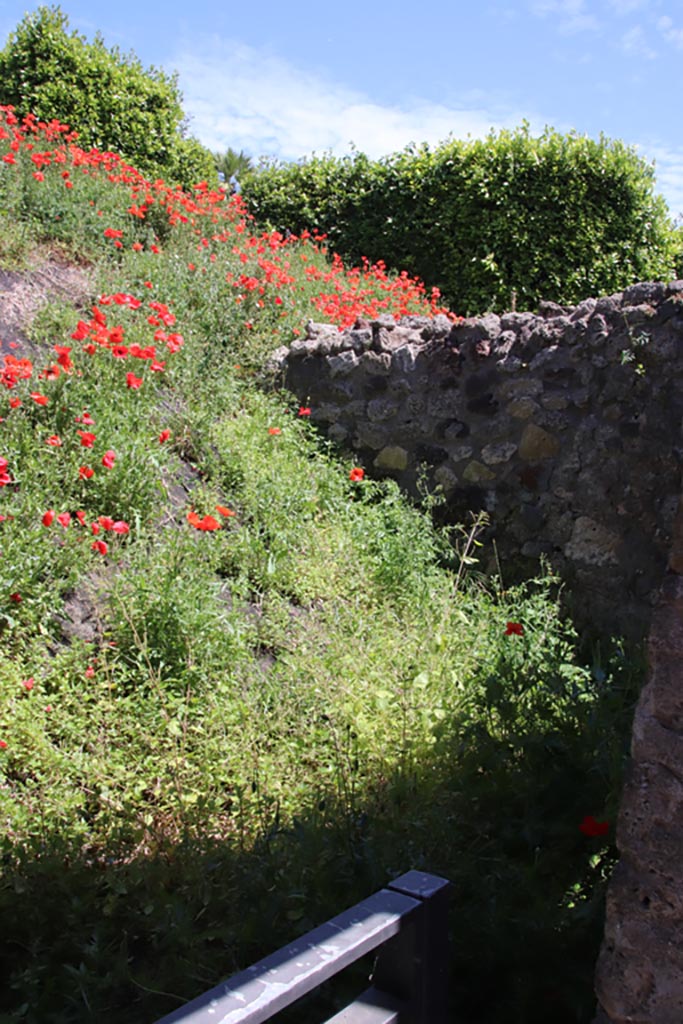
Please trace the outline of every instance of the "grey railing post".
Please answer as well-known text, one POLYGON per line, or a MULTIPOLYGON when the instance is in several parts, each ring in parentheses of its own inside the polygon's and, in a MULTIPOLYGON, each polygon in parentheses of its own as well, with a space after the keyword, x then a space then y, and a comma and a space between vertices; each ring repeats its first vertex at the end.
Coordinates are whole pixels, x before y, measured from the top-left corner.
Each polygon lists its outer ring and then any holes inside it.
POLYGON ((410 1024, 448 1024, 448 891, 451 883, 437 876, 416 871, 409 871, 389 884, 387 888, 420 901, 422 908, 407 926, 381 947, 373 974, 373 987, 400 1000, 407 1006, 410 1024))
POLYGON ((366 954, 379 947, 371 988, 326 1024, 447 1024, 447 880, 412 870, 383 889, 281 949, 166 1015, 159 1024, 261 1024, 366 954))

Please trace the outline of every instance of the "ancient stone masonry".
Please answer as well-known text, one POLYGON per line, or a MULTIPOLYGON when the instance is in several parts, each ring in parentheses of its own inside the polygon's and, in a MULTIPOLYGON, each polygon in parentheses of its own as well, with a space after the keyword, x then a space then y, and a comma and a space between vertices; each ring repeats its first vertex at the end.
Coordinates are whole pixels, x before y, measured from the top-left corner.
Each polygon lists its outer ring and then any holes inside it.
POLYGON ((532 572, 541 555, 566 579, 585 613, 599 626, 643 635, 666 563, 680 488, 681 426, 683 411, 683 282, 638 284, 610 297, 589 298, 573 309, 545 302, 537 313, 493 314, 452 323, 445 316, 362 322, 341 333, 332 325, 309 323, 306 337, 275 353, 273 360, 287 387, 312 409, 312 419, 337 441, 356 450, 368 470, 391 476, 413 494, 425 466, 430 484, 442 488, 454 516, 465 518, 470 510, 487 509, 501 564, 532 572))
POLYGON ((595 977, 599 1006, 595 1024, 680 1024, 683 1020, 683 553, 683 500, 676 520, 669 566, 654 613, 648 644, 648 676, 635 713, 632 743, 632 761, 622 797, 616 835, 621 858, 608 889, 605 935, 595 977))

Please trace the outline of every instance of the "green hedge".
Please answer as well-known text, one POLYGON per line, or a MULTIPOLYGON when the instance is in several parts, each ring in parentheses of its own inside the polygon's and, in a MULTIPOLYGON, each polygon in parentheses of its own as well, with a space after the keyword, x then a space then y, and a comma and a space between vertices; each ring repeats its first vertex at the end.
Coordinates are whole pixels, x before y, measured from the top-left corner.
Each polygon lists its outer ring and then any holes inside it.
POLYGON ((171 183, 188 186, 204 178, 217 179, 212 154, 195 139, 184 135, 184 114, 176 77, 156 68, 145 69, 134 54, 123 54, 116 48, 108 49, 99 33, 92 44, 76 32, 68 33, 68 19, 58 7, 41 7, 24 17, 0 53, 0 104, 12 104, 19 116, 31 113, 43 121, 58 120, 78 132, 79 145, 118 153, 148 176, 163 176, 171 183))
POLYGON ((374 162, 358 152, 344 158, 315 157, 297 164, 271 166, 244 181, 244 194, 252 212, 260 220, 297 233, 306 228, 327 232, 331 248, 355 263, 366 257, 421 276, 429 286, 437 285, 452 308, 463 314, 510 308, 514 290, 518 308, 533 308, 543 299, 572 304, 590 295, 614 292, 638 280, 674 278, 681 261, 681 233, 673 228, 664 199, 654 194, 654 169, 625 144, 602 137, 597 141, 575 134, 563 135, 547 128, 541 137, 533 137, 526 125, 514 131, 492 132, 486 140, 449 141, 432 150, 424 144, 374 162))

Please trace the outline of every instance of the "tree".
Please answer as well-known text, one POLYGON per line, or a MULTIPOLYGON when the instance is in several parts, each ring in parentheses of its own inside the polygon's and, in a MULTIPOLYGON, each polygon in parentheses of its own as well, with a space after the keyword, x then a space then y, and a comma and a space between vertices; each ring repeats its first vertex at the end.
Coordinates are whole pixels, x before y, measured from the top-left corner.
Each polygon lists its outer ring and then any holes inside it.
POLYGON ((252 159, 243 150, 237 151, 230 147, 224 152, 217 151, 212 154, 217 172, 222 173, 228 181, 234 174, 238 179, 243 177, 254 170, 252 159))
POLYGON ((41 120, 58 119, 78 132, 80 145, 118 152, 145 174, 165 176, 169 181, 188 186, 200 178, 216 178, 211 155, 197 140, 186 136, 184 112, 176 74, 169 75, 157 68, 145 69, 134 53, 122 54, 116 47, 108 49, 99 33, 91 44, 80 33, 68 31, 68 19, 58 6, 42 7, 27 15, 11 35, 0 55, 0 103, 13 105, 20 116, 33 112, 41 120))

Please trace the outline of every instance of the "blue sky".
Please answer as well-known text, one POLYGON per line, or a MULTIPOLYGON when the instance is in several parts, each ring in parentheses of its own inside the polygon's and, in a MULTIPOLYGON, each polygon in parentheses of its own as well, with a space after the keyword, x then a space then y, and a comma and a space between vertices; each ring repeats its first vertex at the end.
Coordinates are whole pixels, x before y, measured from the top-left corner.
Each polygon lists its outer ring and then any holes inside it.
MULTIPOLYGON (((683 92, 683 0, 425 0, 408 3, 360 0, 334 3, 304 0, 214 3, 207 0, 113 0, 65 0, 60 5, 73 28, 91 38, 99 29, 108 45, 135 51, 143 63, 177 71, 192 134, 212 149, 241 148, 257 159, 261 155, 294 160, 315 152, 349 153, 352 145, 375 158, 423 141, 434 145, 448 137, 482 137, 492 128, 513 128, 526 119, 535 133, 548 124, 558 130, 621 139, 655 164, 658 190, 665 196, 673 215, 683 214, 683 141, 679 100, 683 92)), ((28 0, 0 0, 0 40, 1 44, 25 14, 39 5, 28 0)))

